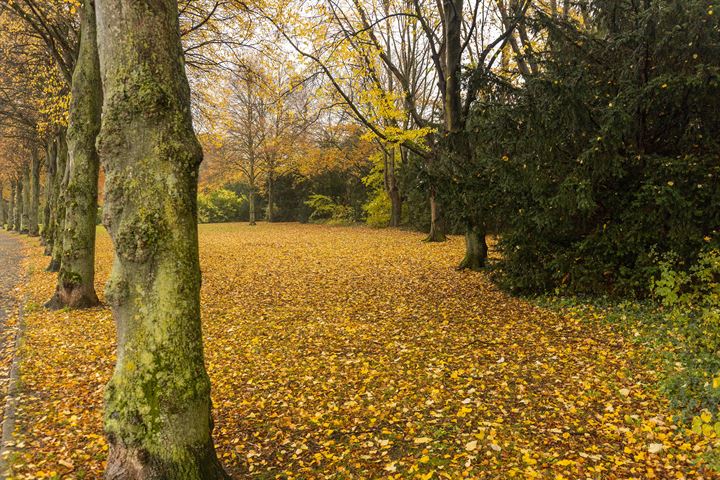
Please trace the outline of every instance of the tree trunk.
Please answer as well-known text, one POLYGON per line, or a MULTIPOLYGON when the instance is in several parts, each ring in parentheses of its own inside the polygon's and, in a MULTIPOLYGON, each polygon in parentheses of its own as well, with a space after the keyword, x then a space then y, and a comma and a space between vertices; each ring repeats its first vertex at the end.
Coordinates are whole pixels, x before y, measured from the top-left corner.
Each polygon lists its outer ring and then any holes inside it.
POLYGON ((399 227, 401 223, 402 219, 402 199, 399 190, 395 184, 389 191, 389 196, 391 203, 391 208, 390 227, 399 227))
POLYGON ((4 196, 4 181, 0 179, 0 228, 4 228, 6 219, 6 212, 4 196))
POLYGON ((458 271, 467 269, 475 271, 481 270, 485 265, 488 252, 488 247, 486 241, 486 237, 484 229, 472 222, 468 222, 465 236, 466 244, 466 255, 458 267, 458 271))
POLYGON ((16 182, 11 180, 11 188, 8 209, 7 230, 12 232, 15 228, 15 220, 16 198, 16 191, 17 189, 16 182))
POLYGON ((17 232, 21 232, 21 222, 23 205, 22 203, 23 187, 22 172, 20 176, 16 183, 15 195, 14 216, 13 230, 17 232))
POLYGON ((55 200, 56 195, 55 186, 55 180, 57 169, 57 136, 48 146, 46 167, 47 171, 47 176, 45 184, 45 202, 43 220, 43 227, 42 234, 45 245, 45 255, 51 255, 53 246, 54 237, 55 217, 54 219, 56 205, 55 200))
POLYGON ((68 157, 67 144, 65 132, 61 130, 57 139, 57 148, 56 171, 53 188, 54 190, 55 201, 53 235, 51 258, 47 271, 54 272, 59 272, 62 257, 63 245, 63 233, 65 222, 65 190, 69 175, 67 157, 68 157))
POLYGON ((30 218, 29 214, 30 206, 30 170, 29 165, 26 161, 23 166, 22 180, 19 182, 21 193, 19 200, 20 210, 20 233, 25 234, 29 234, 29 222, 30 218))
POLYGON ((176 0, 102 0, 97 2, 98 40, 105 101, 97 149, 106 175, 104 221, 113 241, 116 256, 106 293, 112 307, 118 330, 117 363, 106 392, 105 428, 110 448, 105 478, 109 480, 204 480, 229 479, 217 459, 211 435, 213 424, 211 417, 210 382, 205 370, 200 317, 200 276, 197 223, 197 180, 202 151, 192 128, 189 87, 184 68, 176 0))
POLYGON ((69 123, 67 132, 69 175, 65 194, 66 198, 65 223, 62 240, 62 256, 55 294, 45 306, 55 309, 67 307, 76 308, 89 308, 99 304, 94 285, 94 270, 99 164, 95 143, 100 127, 100 118, 102 106, 102 89, 97 48, 94 0, 86 0, 81 15, 81 35, 79 52, 73 75, 71 104, 69 111, 69 123))
POLYGON ((39 236, 39 208, 40 186, 40 170, 41 162, 39 153, 36 147, 32 149, 32 161, 29 174, 29 215, 28 232, 30 236, 39 236))
POLYGON ((427 242, 443 242, 447 240, 444 228, 444 223, 439 202, 437 201, 434 189, 431 189, 429 200, 430 204, 431 222, 430 231, 425 240, 427 242))
POLYGON ((255 193, 254 186, 251 186, 248 197, 249 201, 249 226, 256 226, 255 198, 255 193))
POLYGON ((267 221, 272 224, 273 221, 273 210, 274 206, 273 189, 273 180, 272 176, 268 176, 268 183, 267 192, 268 196, 267 217, 267 221))

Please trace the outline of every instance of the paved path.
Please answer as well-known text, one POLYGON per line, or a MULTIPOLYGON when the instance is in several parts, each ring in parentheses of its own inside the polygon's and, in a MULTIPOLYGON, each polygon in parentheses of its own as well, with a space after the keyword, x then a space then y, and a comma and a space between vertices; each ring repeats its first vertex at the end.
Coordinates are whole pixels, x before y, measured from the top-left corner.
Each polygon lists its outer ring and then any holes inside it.
POLYGON ((14 299, 12 295, 13 290, 17 284, 20 270, 21 254, 21 247, 16 234, 8 232, 4 230, 0 230, 0 325, 3 325, 6 317, 6 310, 13 307, 14 299))
MULTIPOLYGON (((16 390, 17 362, 14 358, 16 346, 14 340, 15 336, 11 334, 0 337, 0 404, 0 420, 2 420, 2 428, 0 444, 0 479, 6 478, 7 470, 4 455, 12 440, 12 433, 14 429, 14 423, 15 393, 8 394, 10 389, 16 390)), ((0 333, 5 329, 5 321, 9 312, 17 308, 18 304, 13 291, 19 280, 22 256, 20 243, 17 239, 17 235, 0 229, 0 333)))

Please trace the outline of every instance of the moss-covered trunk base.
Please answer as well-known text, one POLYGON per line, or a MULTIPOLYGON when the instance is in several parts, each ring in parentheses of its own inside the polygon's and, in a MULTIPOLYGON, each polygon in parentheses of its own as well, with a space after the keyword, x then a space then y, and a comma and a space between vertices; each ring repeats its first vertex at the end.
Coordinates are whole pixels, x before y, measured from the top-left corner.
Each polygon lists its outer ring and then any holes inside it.
POLYGON ((457 270, 467 270, 480 271, 485 266, 488 253, 488 247, 486 242, 485 233, 480 227, 469 225, 467 229, 465 237, 466 243, 466 253, 464 258, 458 266, 457 270))
MULTIPOLYGON (((55 258, 51 258, 51 259, 45 271, 55 273, 59 272, 60 268, 60 260, 55 258)), ((49 255, 52 255, 52 251, 51 254, 49 255)))
POLYGON ((212 443, 204 447, 183 452, 166 452, 168 458, 164 458, 159 455, 154 455, 141 449, 131 448, 114 439, 110 439, 111 445, 105 477, 106 480, 230 480, 217 459, 212 443))
POLYGON ((51 310, 58 310, 66 307, 76 309, 92 308, 99 305, 100 302, 93 288, 87 288, 83 285, 58 285, 54 295, 44 306, 51 310))

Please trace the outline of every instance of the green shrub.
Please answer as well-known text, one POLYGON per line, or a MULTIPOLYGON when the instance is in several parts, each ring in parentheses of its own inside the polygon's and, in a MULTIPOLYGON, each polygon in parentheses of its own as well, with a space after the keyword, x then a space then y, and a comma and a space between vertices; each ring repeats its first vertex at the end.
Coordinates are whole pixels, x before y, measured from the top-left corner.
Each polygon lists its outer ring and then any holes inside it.
POLYGON ((318 194, 314 194, 309 197, 305 204, 312 209, 309 219, 314 222, 321 223, 336 224, 340 225, 351 224, 357 221, 354 209, 350 206, 337 204, 333 199, 327 196, 318 194))
POLYGON ((592 26, 583 26, 542 17, 537 26, 552 36, 547 48, 537 54, 542 71, 518 85, 510 85, 502 79, 487 79, 493 86, 485 97, 474 106, 470 133, 475 153, 475 165, 461 165, 447 175, 471 198, 464 203, 487 207, 488 222, 500 224, 502 259, 497 276, 505 287, 517 292, 556 291, 624 296, 647 296, 649 281, 659 271, 650 250, 663 254, 671 251, 690 263, 706 245, 705 236, 720 241, 720 141, 720 43, 718 15, 708 15, 706 0, 659 0, 633 6, 632 2, 610 0, 596 3, 592 26), (648 67, 641 79, 638 75, 639 51, 648 67))
POLYGON ((363 206, 363 209, 367 215, 366 222, 369 226, 377 228, 387 227, 391 219, 391 211, 392 207, 390 198, 384 190, 376 190, 373 198, 363 206))
POLYGON ((218 223, 235 221, 239 221, 242 217, 243 211, 247 210, 247 200, 244 198, 229 190, 220 188, 207 193, 200 193, 198 196, 198 218, 200 223, 218 223))
POLYGON ((701 254, 697 262, 688 268, 684 268, 677 256, 667 255, 659 262, 659 274, 652 282, 652 292, 663 305, 662 313, 667 327, 667 337, 673 346, 677 359, 672 373, 663 385, 672 400, 686 411, 697 413, 701 408, 716 411, 720 401, 720 249, 708 249, 701 254))

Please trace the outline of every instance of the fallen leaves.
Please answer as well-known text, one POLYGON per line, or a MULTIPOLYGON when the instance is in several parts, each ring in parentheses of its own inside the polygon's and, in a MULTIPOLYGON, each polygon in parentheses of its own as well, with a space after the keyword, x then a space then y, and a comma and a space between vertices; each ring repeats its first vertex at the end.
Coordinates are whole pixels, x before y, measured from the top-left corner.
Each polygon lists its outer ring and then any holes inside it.
MULTIPOLYGON (((561 316, 498 292, 482 274, 454 272, 453 265, 463 247, 460 237, 443 244, 422 244, 421 235, 399 231, 281 224, 277 225, 201 225, 202 300, 206 361, 213 386, 215 441, 221 460, 237 478, 606 478, 710 478, 696 458, 715 442, 704 436, 704 420, 695 434, 673 424, 669 407, 653 390, 654 375, 637 354, 636 346, 593 319, 561 316)), ((107 307, 80 312, 48 312, 38 306, 51 295, 55 277, 43 271, 47 260, 31 242, 29 246, 32 280, 25 290, 35 307, 29 311, 22 373, 24 388, 17 436, 26 444, 15 461, 15 479, 39 478, 39 472, 54 472, 62 478, 100 478, 107 447, 102 436, 102 394, 113 367, 114 325, 107 307)), ((102 291, 111 263, 110 241, 102 230, 98 240, 98 291, 102 291)))

